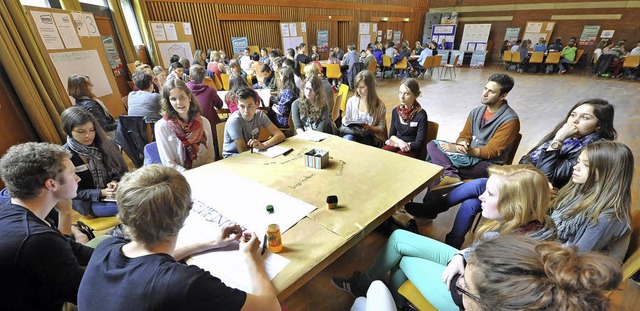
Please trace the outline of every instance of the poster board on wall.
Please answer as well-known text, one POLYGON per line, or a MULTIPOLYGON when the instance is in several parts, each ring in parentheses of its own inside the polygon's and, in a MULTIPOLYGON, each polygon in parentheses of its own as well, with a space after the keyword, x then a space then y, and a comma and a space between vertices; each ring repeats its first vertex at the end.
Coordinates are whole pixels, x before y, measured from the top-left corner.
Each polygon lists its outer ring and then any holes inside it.
POLYGON ((358 40, 357 51, 366 50, 368 44, 377 41, 378 26, 377 23, 359 23, 358 32, 358 40))
POLYGON ((294 49, 302 43, 308 44, 307 35, 307 27, 306 22, 294 22, 290 23, 280 23, 281 38, 283 50, 283 52, 290 48, 294 49))
POLYGON ((433 25, 432 28, 431 40, 438 42, 438 49, 449 50, 453 49, 453 47, 457 25, 451 24, 443 25, 445 24, 440 24, 436 25, 433 25))
POLYGON ((189 59, 190 64, 193 60, 193 53, 195 50, 195 45, 193 35, 193 31, 190 23, 182 22, 149 21, 149 26, 151 30, 153 39, 153 44, 159 58, 160 64, 158 64, 164 68, 169 68, 170 64, 170 59, 173 54, 189 59))
MULTIPOLYGON (((116 117, 126 113, 110 62, 105 48, 105 44, 100 34, 94 17, 92 13, 37 7, 24 6, 28 16, 27 21, 45 61, 47 67, 54 77, 59 77, 54 82, 59 92, 64 97, 67 93, 68 77, 72 74, 84 74, 90 77, 93 86, 93 92, 107 107, 110 113, 116 117)), ((72 98, 69 103, 74 103, 72 98)))
POLYGON ((487 46, 489 36, 491 28, 491 24, 465 24, 463 31, 463 34, 459 48, 460 50, 471 51, 485 51, 487 46))
POLYGON ((547 43, 550 43, 550 39, 552 38, 552 35, 555 24, 555 22, 533 21, 528 21, 525 28, 522 40, 529 39, 532 43, 530 47, 531 51, 535 46, 535 45, 542 36, 545 39, 547 43))

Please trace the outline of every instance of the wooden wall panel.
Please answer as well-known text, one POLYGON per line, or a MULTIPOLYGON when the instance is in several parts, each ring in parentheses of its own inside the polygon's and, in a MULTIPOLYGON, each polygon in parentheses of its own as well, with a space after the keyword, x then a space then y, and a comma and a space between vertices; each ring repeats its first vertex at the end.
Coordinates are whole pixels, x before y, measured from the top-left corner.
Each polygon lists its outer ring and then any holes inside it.
MULTIPOLYGON (((390 22, 386 25, 389 29, 402 30, 403 38, 412 42, 421 39, 424 17, 429 1, 421 0, 319 0, 307 2, 284 0, 277 1, 273 6, 264 5, 265 1, 249 0, 147 0, 142 2, 148 9, 150 21, 184 21, 192 24, 196 49, 223 49, 232 55, 231 36, 247 36, 251 45, 281 47, 279 22, 308 22, 307 44, 314 46, 317 42, 317 30, 329 30, 329 46, 338 45, 345 50, 348 43, 357 43, 358 22, 380 22, 372 20, 372 16, 391 16, 401 18, 410 18, 410 22, 390 22), (218 13, 231 14, 245 14, 280 15, 280 21, 240 20, 218 20, 218 13), (347 21, 319 20, 324 16, 353 17, 347 21), (317 19, 307 20, 307 15, 313 15, 317 19), (389 9, 382 11, 373 9, 389 9)), ((323 53, 322 58, 326 59, 329 53, 323 53)))
MULTIPOLYGON (((458 24, 458 29, 463 30, 466 23, 492 23, 490 38, 493 44, 489 59, 494 62, 499 60, 499 52, 507 27, 521 27, 521 35, 528 21, 551 21, 554 15, 568 15, 579 16, 586 15, 621 14, 621 19, 597 19, 581 18, 573 20, 553 20, 557 23, 554 28, 553 37, 562 37, 564 43, 568 42, 570 37, 575 37, 579 38, 585 25, 601 25, 601 30, 608 29, 615 30, 614 42, 623 38, 628 40, 627 49, 634 47, 636 42, 640 40, 640 35, 637 30, 640 17, 640 8, 637 1, 585 1, 579 2, 572 0, 465 0, 462 6, 456 6, 456 0, 431 0, 430 11, 440 11, 452 8, 460 12, 458 17, 462 19, 458 24), (464 19, 469 17, 489 17, 489 21, 477 22, 465 22, 464 19), (491 17, 508 16, 512 17, 512 21, 491 21, 491 17), (539 9, 525 9, 528 4, 539 9)), ((583 49, 591 56, 595 46, 585 46, 579 45, 578 49, 583 49)), ((462 31, 457 31, 455 45, 457 47, 462 37, 462 31)))

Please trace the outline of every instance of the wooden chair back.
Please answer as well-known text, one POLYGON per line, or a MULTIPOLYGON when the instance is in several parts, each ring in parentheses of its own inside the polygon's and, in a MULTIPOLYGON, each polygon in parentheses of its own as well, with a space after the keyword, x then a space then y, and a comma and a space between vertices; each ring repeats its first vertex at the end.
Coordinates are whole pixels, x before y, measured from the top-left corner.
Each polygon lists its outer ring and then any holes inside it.
POLYGON ((512 61, 512 52, 509 50, 508 50, 504 52, 503 57, 503 62, 507 63, 512 61))
POLYGON ((203 81, 203 85, 204 84, 213 88, 217 90, 215 83, 213 79, 209 77, 205 77, 203 81))
POLYGON ((422 66, 425 70, 428 69, 432 68, 434 65, 434 61, 435 57, 433 56, 427 56, 423 62, 422 66))
POLYGON ((543 62, 544 56, 544 52, 533 52, 530 58, 529 63, 535 63, 539 64, 543 62))
POLYGON ((222 158, 222 155, 224 143, 224 133, 225 129, 226 121, 225 121, 215 124, 216 128, 216 133, 217 145, 218 149, 217 151, 220 158, 222 158))
POLYGON ((459 54, 457 55, 456 56, 452 62, 452 63, 444 65, 444 67, 448 67, 452 68, 457 66, 460 55, 459 54))
POLYGON ((255 52, 259 54, 260 54, 259 46, 251 45, 253 46, 248 46, 250 50, 250 54, 255 52))
POLYGON ((578 49, 577 52, 576 56, 573 62, 570 63, 576 65, 584 53, 584 50, 582 49, 578 49))
POLYGON ((433 65, 434 69, 436 67, 440 67, 440 66, 442 62, 443 55, 436 55, 435 57, 434 55, 433 65))
POLYGON ((332 109, 332 111, 331 120, 335 122, 340 116, 341 114, 340 105, 342 101, 342 96, 343 98, 344 94, 337 94, 337 95, 334 101, 334 105, 332 109))
POLYGON ((404 57, 402 59, 395 64, 395 69, 398 70, 402 70, 407 69, 408 63, 407 59, 408 58, 404 57))
POLYGON ((625 59, 623 64, 623 68, 635 68, 639 66, 640 64, 640 56, 635 55, 635 56, 628 55, 625 59))
POLYGON ((223 86, 218 75, 214 74, 212 79, 214 83, 215 87, 216 91, 223 90, 223 86))
POLYGON ((550 52, 547 56, 546 61, 545 59, 545 64, 558 64, 561 54, 560 52, 550 52))
POLYGON ((375 77, 377 66, 377 62, 375 61, 371 61, 368 68, 367 68, 375 77))
POLYGON ((426 159, 426 152, 427 154, 426 146, 429 142, 436 139, 439 129, 439 124, 435 122, 431 121, 427 121, 427 134, 424 141, 423 146, 421 146, 420 154, 419 155, 419 159, 423 160, 426 159))
POLYGON ((385 67, 391 67, 391 57, 385 54, 386 55, 382 55, 382 66, 385 67))

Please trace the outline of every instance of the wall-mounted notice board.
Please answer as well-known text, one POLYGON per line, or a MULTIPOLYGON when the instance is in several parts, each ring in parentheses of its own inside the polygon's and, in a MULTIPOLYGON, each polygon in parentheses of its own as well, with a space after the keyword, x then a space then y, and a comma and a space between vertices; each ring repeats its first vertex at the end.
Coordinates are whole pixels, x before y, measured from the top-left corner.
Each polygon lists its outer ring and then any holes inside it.
POLYGON ((291 23, 280 23, 280 27, 281 35, 282 42, 283 52, 290 48, 294 49, 302 43, 308 43, 307 36, 307 27, 306 22, 293 22, 291 23))
POLYGON ((169 68, 171 55, 177 55, 189 59, 190 64, 193 60, 193 54, 195 47, 193 32, 190 23, 180 22, 149 21, 149 26, 153 35, 154 47, 157 53, 160 63, 165 69, 169 68))

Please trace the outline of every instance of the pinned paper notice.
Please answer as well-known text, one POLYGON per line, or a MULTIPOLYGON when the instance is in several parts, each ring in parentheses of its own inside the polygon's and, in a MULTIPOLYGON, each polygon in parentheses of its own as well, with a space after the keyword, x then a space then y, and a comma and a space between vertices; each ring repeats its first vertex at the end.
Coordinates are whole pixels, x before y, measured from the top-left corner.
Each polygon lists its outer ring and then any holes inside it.
POLYGON ((190 23, 183 23, 183 26, 185 35, 192 35, 192 29, 190 23))

